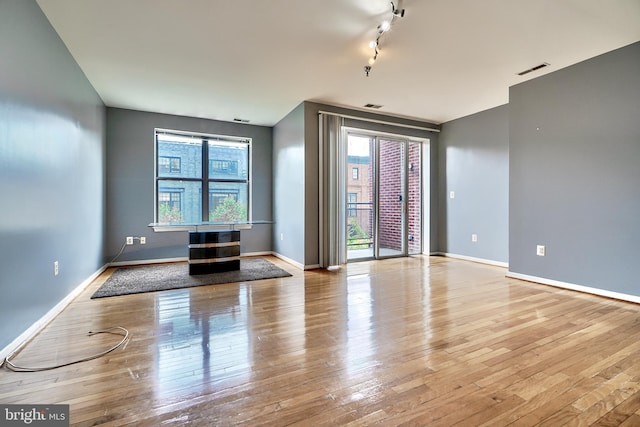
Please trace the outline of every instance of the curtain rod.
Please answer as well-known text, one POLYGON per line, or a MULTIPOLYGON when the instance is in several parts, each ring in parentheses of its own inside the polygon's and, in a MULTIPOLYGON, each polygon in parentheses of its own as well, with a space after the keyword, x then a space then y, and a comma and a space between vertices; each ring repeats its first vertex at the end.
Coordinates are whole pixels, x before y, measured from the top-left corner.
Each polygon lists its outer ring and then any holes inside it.
POLYGON ((347 115, 325 111, 320 110, 322 111, 318 111, 318 114, 324 114, 336 116, 344 118, 370 122, 375 123, 387 125, 414 129, 435 132, 439 133, 441 129, 430 128, 412 125, 392 122, 385 121, 374 119, 360 117, 347 115))
POLYGON ((155 135, 166 135, 189 138, 188 137, 200 139, 205 139, 211 141, 223 141, 243 143, 251 143, 251 138, 235 136, 225 135, 217 135, 197 132, 177 130, 166 129, 160 128, 155 128, 155 135))

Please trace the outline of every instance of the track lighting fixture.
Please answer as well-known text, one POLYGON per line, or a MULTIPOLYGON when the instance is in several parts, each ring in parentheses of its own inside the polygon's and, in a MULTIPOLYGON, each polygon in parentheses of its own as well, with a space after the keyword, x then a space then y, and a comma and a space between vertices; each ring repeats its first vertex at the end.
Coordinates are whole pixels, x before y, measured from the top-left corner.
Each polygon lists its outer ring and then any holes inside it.
POLYGON ((401 8, 400 4, 403 0, 398 0, 398 5, 391 1, 391 18, 388 20, 384 20, 377 28, 377 33, 376 38, 369 43, 369 47, 374 50, 374 54, 369 58, 368 63, 364 68, 365 74, 368 77, 371 71, 372 67, 376 61, 379 53, 380 40, 383 34, 387 33, 391 28, 393 24, 395 19, 399 17, 404 17, 405 9, 401 8))

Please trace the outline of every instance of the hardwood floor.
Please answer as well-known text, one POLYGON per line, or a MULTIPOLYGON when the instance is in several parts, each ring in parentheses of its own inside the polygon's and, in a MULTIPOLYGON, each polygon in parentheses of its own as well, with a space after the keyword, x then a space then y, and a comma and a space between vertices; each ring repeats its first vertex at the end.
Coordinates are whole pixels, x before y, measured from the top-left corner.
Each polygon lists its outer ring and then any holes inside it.
POLYGON ((638 305, 506 278, 505 269, 439 257, 415 257, 351 264, 340 272, 300 271, 275 258, 268 259, 292 273, 293 277, 90 300, 90 296, 113 271, 108 269, 35 338, 15 359, 15 363, 38 365, 60 363, 91 354, 118 342, 121 337, 108 335, 86 336, 87 331, 116 326, 128 328, 132 337, 125 347, 99 359, 50 371, 27 373, 0 370, 0 403, 69 403, 72 425, 302 425, 382 425, 477 426, 640 425, 640 319, 638 305))

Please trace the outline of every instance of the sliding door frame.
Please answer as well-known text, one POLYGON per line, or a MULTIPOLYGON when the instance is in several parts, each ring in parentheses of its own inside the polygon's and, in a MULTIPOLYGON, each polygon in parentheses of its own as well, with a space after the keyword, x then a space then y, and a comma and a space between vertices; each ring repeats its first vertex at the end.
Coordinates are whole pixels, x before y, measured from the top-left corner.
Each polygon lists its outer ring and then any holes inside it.
MULTIPOLYGON (((372 200, 373 205, 372 210, 374 217, 373 221, 374 225, 373 229, 374 237, 372 257, 360 258, 349 260, 348 256, 344 256, 349 261, 411 256, 409 249, 409 229, 408 218, 409 214, 408 195, 409 179, 408 175, 409 169, 409 143, 418 143, 420 148, 420 193, 421 203, 419 203, 420 211, 420 253, 429 253, 430 238, 429 221, 425 220, 430 214, 430 197, 428 189, 430 170, 430 157, 429 153, 430 139, 399 134, 368 130, 360 128, 343 126, 341 136, 344 144, 348 145, 348 139, 350 135, 369 138, 373 146, 372 157, 370 164, 374 169, 373 179, 372 200), (402 180, 403 193, 402 198, 402 250, 400 255, 380 256, 379 232, 380 148, 380 139, 402 143, 403 151, 402 180)), ((344 208, 340 210, 340 214, 345 218, 345 252, 347 251, 346 244, 346 237, 347 231, 346 222, 348 205, 345 201, 344 208)), ((343 173, 347 176, 347 161, 345 157, 343 173)), ((343 200, 347 201, 347 188, 345 179, 344 196, 343 200)))

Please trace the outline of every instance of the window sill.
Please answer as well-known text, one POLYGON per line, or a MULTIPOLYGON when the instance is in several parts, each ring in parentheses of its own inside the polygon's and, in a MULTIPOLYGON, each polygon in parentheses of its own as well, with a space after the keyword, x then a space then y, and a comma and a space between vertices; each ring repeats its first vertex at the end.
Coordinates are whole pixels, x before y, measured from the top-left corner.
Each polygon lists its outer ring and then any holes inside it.
POLYGON ((195 231, 193 232, 204 231, 229 230, 249 230, 253 228, 253 225, 262 224, 272 224, 272 221, 257 220, 257 221, 238 222, 228 223, 219 222, 213 223, 183 224, 159 223, 150 223, 148 226, 156 232, 195 231))

